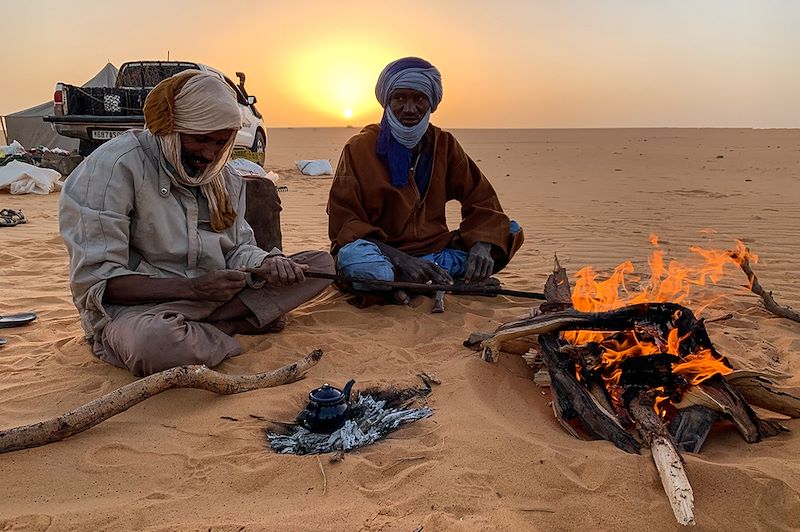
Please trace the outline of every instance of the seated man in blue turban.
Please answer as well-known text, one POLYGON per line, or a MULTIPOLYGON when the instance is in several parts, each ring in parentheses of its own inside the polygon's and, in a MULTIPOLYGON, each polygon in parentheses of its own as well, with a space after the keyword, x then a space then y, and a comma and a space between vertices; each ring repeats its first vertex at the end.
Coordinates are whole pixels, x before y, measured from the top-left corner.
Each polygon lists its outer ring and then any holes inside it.
MULTIPOLYGON (((443 284, 451 284, 454 279, 463 279, 465 283, 486 283, 492 274, 506 266, 523 241, 523 233, 519 225, 504 214, 496 194, 488 180, 451 134, 431 124, 430 117, 442 100, 442 81, 438 69, 422 58, 408 57, 389 63, 380 74, 375 91, 384 113, 380 124, 369 125, 345 144, 333 181, 328 202, 329 234, 339 273, 352 278, 443 284), (461 202, 461 222, 457 230, 449 231, 446 221, 445 205, 450 199, 461 202)), ((403 290, 393 293, 395 302, 408 304, 411 300, 403 290)), ((352 287, 357 290, 372 289, 376 286, 357 283, 352 287)))

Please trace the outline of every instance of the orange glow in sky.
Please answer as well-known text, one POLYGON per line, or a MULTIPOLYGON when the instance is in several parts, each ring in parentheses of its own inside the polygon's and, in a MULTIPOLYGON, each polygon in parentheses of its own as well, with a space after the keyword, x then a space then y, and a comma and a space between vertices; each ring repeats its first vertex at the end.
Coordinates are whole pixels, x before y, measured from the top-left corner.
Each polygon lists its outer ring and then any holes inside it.
POLYGON ((367 121, 380 113, 381 109, 374 95, 375 80, 379 72, 375 71, 377 65, 382 65, 390 54, 380 51, 378 47, 363 47, 354 41, 333 43, 323 47, 309 47, 298 51, 288 66, 287 84, 296 89, 295 96, 307 109, 329 121, 345 119, 359 123, 367 121))
POLYGON ((357 126, 380 120, 381 110, 373 95, 376 78, 388 61, 411 54, 427 58, 442 71, 445 97, 431 121, 443 127, 511 128, 638 127, 800 127, 800 69, 793 68, 800 45, 800 2, 752 0, 666 0, 660 3, 637 0, 567 0, 556 2, 497 0, 406 0, 400 4, 353 0, 227 0, 104 0, 41 0, 37 2, 15 2, 3 30, 6 55, 0 74, 0 116, 51 100, 56 81, 82 85, 109 61, 118 67, 126 61, 169 58, 205 63, 234 76, 235 71, 246 72, 248 92, 256 96, 268 127, 357 126))

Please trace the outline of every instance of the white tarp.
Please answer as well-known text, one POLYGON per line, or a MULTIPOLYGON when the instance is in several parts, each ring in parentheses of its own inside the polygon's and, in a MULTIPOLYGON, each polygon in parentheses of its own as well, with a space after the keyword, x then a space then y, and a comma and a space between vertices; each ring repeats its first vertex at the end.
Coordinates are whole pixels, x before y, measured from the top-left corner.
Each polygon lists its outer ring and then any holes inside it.
POLYGON ((0 190, 7 187, 9 188, 11 194, 26 194, 30 193, 39 194, 48 194, 56 189, 58 180, 61 178, 61 174, 57 171, 50 169, 37 167, 20 161, 12 161, 0 168, 0 190))
POLYGON ((312 176, 323 176, 332 175, 333 171, 330 161, 325 159, 320 159, 318 160, 301 160, 295 161, 295 165, 302 174, 312 176))
POLYGON ((267 173, 262 166, 243 158, 231 159, 228 164, 242 177, 267 177, 267 173))
MULTIPOLYGON (((27 148, 33 148, 41 145, 50 148, 60 148, 68 150, 77 149, 79 143, 78 139, 63 136, 56 133, 48 122, 44 122, 42 118, 53 114, 53 100, 9 115, 4 118, 6 133, 9 142, 17 141, 27 148)), ((109 62, 91 79, 85 83, 82 87, 114 87, 118 69, 109 62)))

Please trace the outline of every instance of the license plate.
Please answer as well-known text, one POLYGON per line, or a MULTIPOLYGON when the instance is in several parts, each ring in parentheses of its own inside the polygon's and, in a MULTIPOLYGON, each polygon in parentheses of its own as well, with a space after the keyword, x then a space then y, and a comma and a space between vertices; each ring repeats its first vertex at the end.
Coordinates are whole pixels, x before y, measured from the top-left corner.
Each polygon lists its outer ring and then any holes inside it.
POLYGON ((92 130, 91 135, 92 139, 97 140, 108 140, 115 137, 122 135, 126 131, 118 130, 92 130))

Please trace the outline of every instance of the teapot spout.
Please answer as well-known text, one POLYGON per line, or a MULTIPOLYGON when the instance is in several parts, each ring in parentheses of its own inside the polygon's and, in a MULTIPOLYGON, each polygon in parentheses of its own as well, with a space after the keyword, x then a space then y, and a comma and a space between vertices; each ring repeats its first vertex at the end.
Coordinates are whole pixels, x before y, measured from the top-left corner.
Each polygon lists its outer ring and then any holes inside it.
POLYGON ((350 396, 352 387, 355 383, 356 381, 354 379, 350 379, 346 384, 342 390, 342 393, 345 398, 345 399, 348 403, 350 400, 350 396))

